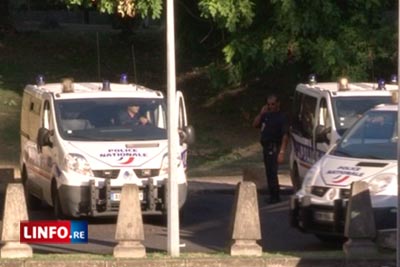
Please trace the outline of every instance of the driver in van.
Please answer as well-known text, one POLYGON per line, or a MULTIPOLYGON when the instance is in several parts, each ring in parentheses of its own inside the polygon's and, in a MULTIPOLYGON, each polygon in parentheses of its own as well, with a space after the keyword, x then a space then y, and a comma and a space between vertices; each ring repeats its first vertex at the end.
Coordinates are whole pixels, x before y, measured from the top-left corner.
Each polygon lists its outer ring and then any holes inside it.
POLYGON ((280 198, 278 174, 278 168, 279 164, 283 163, 285 153, 289 138, 288 137, 288 121, 286 115, 280 111, 280 103, 278 97, 275 95, 268 95, 266 103, 262 108, 260 112, 255 118, 253 122, 253 127, 260 128, 261 134, 261 138, 260 142, 263 148, 263 156, 268 188, 270 196, 268 203, 271 204, 279 202, 280 198))
POLYGON ((137 104, 133 103, 132 104, 128 106, 126 110, 119 113, 118 118, 120 124, 123 125, 131 125, 129 126, 136 125, 144 125, 148 124, 148 119, 144 116, 139 114, 140 108, 141 107, 137 104))

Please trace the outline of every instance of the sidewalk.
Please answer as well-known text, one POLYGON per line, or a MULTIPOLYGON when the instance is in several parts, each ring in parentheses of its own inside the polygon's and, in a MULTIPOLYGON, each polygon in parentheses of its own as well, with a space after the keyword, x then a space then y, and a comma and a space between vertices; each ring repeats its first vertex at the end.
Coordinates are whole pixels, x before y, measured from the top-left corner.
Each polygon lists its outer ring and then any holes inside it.
POLYGON ((50 254, 48 259, 5 260, 0 260, 0 265, 4 267, 82 267, 167 267, 235 267, 255 267, 259 266, 266 267, 272 266, 277 267, 299 267, 303 266, 324 267, 335 267, 339 266, 354 267, 362 267, 366 266, 371 267, 392 267, 396 266, 395 260, 391 259, 378 259, 368 258, 353 260, 347 260, 344 258, 318 258, 314 257, 304 258, 279 256, 273 257, 237 257, 215 256, 182 257, 172 258, 168 257, 143 259, 91 259, 91 255, 86 256, 90 259, 85 258, 81 255, 77 255, 76 259, 69 257, 63 258, 57 255, 53 261, 50 254))

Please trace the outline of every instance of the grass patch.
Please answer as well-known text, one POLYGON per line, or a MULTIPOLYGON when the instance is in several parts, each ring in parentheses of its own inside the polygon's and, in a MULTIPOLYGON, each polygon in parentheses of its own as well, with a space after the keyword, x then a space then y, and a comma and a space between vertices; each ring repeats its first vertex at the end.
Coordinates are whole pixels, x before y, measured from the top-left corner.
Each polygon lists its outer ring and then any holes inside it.
POLYGON ((18 161, 19 157, 19 136, 20 108, 21 98, 19 94, 13 91, 5 90, 0 88, 0 142, 1 148, 0 159, 0 163, 12 164, 18 161))

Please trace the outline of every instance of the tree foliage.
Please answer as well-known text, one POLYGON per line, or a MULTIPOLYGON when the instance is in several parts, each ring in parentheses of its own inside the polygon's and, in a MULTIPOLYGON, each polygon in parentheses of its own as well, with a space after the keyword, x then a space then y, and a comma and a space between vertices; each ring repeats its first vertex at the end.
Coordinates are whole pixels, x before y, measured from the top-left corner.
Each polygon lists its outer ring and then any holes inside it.
MULTIPOLYGON (((190 16, 183 16, 186 21, 181 21, 178 32, 186 32, 186 47, 190 46, 190 41, 207 45, 207 39, 220 50, 221 58, 210 65, 210 70, 220 76, 223 74, 225 78, 216 83, 216 87, 238 84, 244 79, 265 73, 271 70, 295 64, 300 65, 326 79, 335 79, 341 75, 347 75, 353 80, 374 79, 378 76, 394 72, 397 55, 396 28, 396 8, 394 1, 365 0, 178 0, 182 12, 178 12, 178 16, 189 11, 197 16, 195 20, 190 16)), ((148 15, 154 18, 159 18, 162 12, 163 4, 162 0, 62 0, 71 5, 85 5, 97 7, 101 12, 118 13, 122 16, 148 15)))
POLYGON ((163 0, 59 0, 65 3, 69 6, 74 6, 95 7, 101 12, 111 14, 118 13, 122 17, 128 16, 130 17, 134 17, 137 15, 144 17, 148 16, 154 19, 160 18, 162 12, 162 8, 163 0))
POLYGON ((387 1, 367 0, 271 0, 267 3, 261 0, 254 0, 251 4, 245 5, 246 10, 241 12, 227 15, 223 12, 214 12, 213 0, 201 0, 204 10, 209 10, 208 16, 212 18, 214 22, 226 29, 226 43, 222 49, 228 69, 227 73, 228 81, 232 82, 231 74, 235 73, 238 82, 250 75, 264 73, 274 68, 287 66, 289 64, 300 64, 312 71, 327 79, 335 79, 339 76, 344 75, 350 76, 353 80, 368 79, 375 79, 377 75, 388 75, 387 72, 393 73, 396 60, 396 21, 394 4, 387 1), (247 20, 238 27, 229 26, 226 21, 241 21, 228 16, 236 15, 239 19, 243 14, 247 14, 247 20), (204 7, 208 3, 208 8, 204 7))

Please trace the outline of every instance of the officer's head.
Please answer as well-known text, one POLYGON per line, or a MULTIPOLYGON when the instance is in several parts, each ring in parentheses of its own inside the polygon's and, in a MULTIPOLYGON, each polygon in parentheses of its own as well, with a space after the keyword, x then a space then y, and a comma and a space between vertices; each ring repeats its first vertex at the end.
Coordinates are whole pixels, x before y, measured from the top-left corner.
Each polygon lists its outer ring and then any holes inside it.
POLYGON ((266 104, 268 108, 268 111, 273 112, 279 111, 280 107, 280 103, 279 99, 276 95, 272 94, 268 96, 266 100, 266 104))

